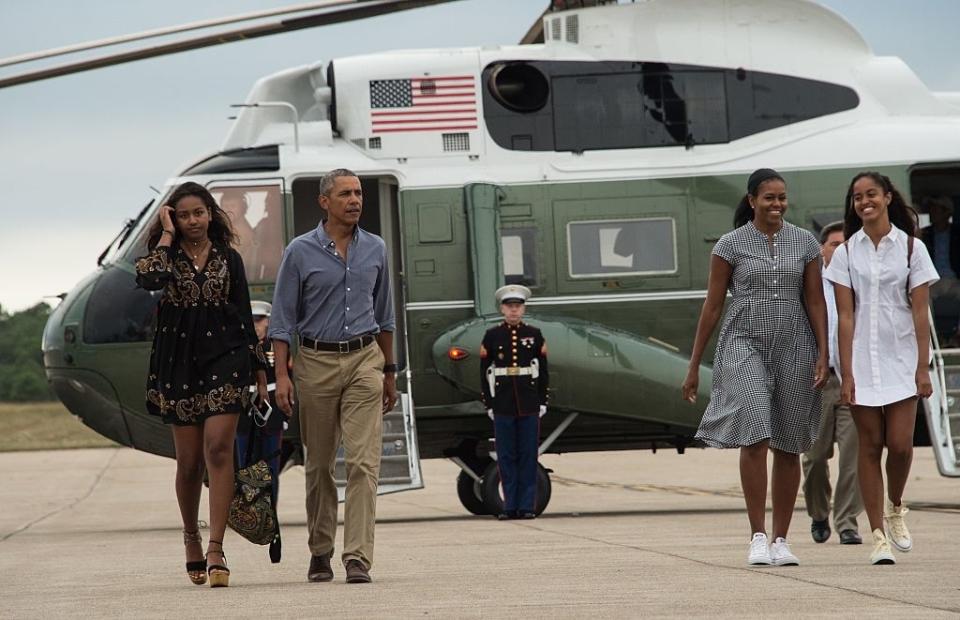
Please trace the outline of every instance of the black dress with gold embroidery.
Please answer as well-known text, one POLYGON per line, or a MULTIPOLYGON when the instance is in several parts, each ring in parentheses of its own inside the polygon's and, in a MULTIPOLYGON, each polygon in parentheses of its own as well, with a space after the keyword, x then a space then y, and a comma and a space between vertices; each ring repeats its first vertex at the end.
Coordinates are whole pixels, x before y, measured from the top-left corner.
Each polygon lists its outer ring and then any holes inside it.
POLYGON ((200 424, 210 415, 242 412, 248 407, 250 397, 249 386, 254 383, 253 371, 266 368, 266 361, 253 326, 249 295, 242 258, 234 249, 214 246, 210 250, 207 264, 199 271, 180 247, 159 247, 136 262, 137 282, 143 289, 164 291, 159 304, 157 327, 152 350, 146 390, 147 409, 150 414, 159 415, 165 423, 184 425, 200 424))

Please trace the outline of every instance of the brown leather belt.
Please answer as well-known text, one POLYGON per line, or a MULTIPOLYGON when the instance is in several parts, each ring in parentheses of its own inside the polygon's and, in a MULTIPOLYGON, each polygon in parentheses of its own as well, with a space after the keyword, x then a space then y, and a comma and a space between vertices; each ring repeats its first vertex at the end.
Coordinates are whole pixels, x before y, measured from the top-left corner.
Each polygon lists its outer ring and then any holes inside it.
POLYGON ((347 341, 331 342, 316 341, 305 337, 300 337, 300 344, 304 347, 320 351, 331 351, 343 354, 357 351, 373 343, 375 339, 373 335, 367 334, 347 341))

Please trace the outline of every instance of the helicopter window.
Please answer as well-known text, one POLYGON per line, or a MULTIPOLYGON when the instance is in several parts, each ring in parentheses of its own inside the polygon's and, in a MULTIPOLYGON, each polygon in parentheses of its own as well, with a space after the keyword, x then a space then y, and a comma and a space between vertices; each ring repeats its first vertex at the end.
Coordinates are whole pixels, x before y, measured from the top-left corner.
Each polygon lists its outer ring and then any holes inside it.
POLYGON ((644 275, 676 273, 677 267, 675 221, 671 218, 649 218, 643 219, 570 222, 567 226, 569 269, 570 276, 576 278, 601 277, 613 274, 622 275, 644 275))
POLYGON ((182 172, 182 176, 195 175, 246 172, 274 171, 279 170, 279 148, 276 144, 258 147, 234 149, 221 152, 199 162, 182 172))
POLYGON ((484 117, 491 138, 502 148, 513 150, 582 152, 596 150, 724 143, 767 130, 855 108, 860 103, 855 91, 845 86, 797 77, 742 70, 652 62, 607 61, 599 62, 563 61, 531 61, 509 65, 494 63, 484 68, 484 117), (542 107, 515 105, 519 93, 506 67, 522 67, 526 74, 541 73, 549 89, 535 89, 542 107))
POLYGON ((783 126, 854 108, 858 105, 859 100, 855 91, 843 86, 787 76, 756 72, 728 72, 726 81, 729 110, 729 123, 730 139, 735 139, 783 126))
POLYGON ((248 281, 253 282, 275 281, 284 247, 283 232, 283 200, 279 186, 250 186, 211 187, 211 192, 217 202, 230 219, 237 239, 235 247, 242 257, 248 281))
POLYGON ((501 247, 505 284, 519 284, 527 286, 537 286, 538 280, 536 254, 536 229, 531 227, 511 228, 501 230, 501 247))
POLYGON ((154 335, 157 299, 152 293, 137 287, 133 273, 121 268, 113 267, 104 270, 98 279, 88 301, 84 316, 83 331, 83 341, 92 344, 142 342, 152 340, 154 335))
POLYGON ((554 77, 554 121, 557 150, 579 150, 726 142, 726 116, 723 76, 722 72, 671 72, 663 63, 641 63, 643 70, 624 73, 561 77, 554 77))

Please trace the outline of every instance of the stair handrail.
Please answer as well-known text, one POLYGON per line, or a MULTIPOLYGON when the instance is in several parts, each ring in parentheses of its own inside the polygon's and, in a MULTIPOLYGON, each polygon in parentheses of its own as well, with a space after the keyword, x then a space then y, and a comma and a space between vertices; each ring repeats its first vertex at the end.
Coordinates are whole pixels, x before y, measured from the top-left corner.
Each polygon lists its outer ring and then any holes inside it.
MULTIPOLYGON (((938 335, 934 326, 934 319, 931 307, 928 306, 928 320, 931 342, 933 356, 934 368, 940 387, 940 403, 942 412, 941 419, 946 419, 946 413, 948 410, 948 406, 943 354, 945 350, 940 347, 938 335)), ((948 349, 945 351, 949 354, 953 353, 960 354, 960 348, 956 349, 948 349)))
MULTIPOLYGON (((942 434, 941 442, 936 442, 935 431, 931 428, 931 440, 937 460, 938 469, 942 475, 956 476, 958 462, 957 451, 951 429, 948 402, 944 355, 960 355, 960 348, 941 348, 939 338, 934 327, 932 309, 928 307, 928 318, 930 326, 931 342, 935 368, 936 379, 940 387, 939 429, 942 434), (941 463, 941 453, 936 444, 941 443, 942 448, 946 449, 953 461, 953 473, 948 473, 946 463, 941 463)), ((928 417, 928 422, 934 421, 928 417)))

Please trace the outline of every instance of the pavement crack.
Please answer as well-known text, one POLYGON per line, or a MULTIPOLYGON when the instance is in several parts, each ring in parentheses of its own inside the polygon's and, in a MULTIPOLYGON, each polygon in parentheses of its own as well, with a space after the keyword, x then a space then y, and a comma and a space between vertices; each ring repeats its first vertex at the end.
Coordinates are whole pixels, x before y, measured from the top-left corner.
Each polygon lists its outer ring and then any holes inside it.
POLYGON ((554 475, 550 477, 553 483, 568 486, 584 486, 603 489, 625 490, 636 492, 668 492, 683 495, 710 496, 716 496, 736 498, 743 498, 742 493, 738 488, 722 489, 705 489, 696 487, 647 483, 643 484, 627 484, 611 482, 594 482, 573 478, 554 475))
POLYGON ((514 525, 527 528, 545 533, 583 540, 609 546, 630 549, 679 560, 683 560, 707 567, 724 569, 788 580, 809 585, 818 586, 842 592, 850 593, 881 601, 897 603, 928 610, 956 613, 960 612, 960 608, 952 607, 941 607, 862 591, 847 587, 828 584, 780 572, 773 572, 768 569, 755 569, 717 564, 681 555, 647 547, 625 543, 614 542, 591 536, 560 531, 541 527, 533 524, 513 521, 514 525))
POLYGON ((114 449, 111 455, 95 476, 90 486, 84 494, 68 503, 44 514, 16 529, 0 537, 0 543, 4 542, 11 538, 52 517, 60 513, 71 509, 90 497, 101 481, 106 472, 110 467, 121 449, 119 447, 114 449))

